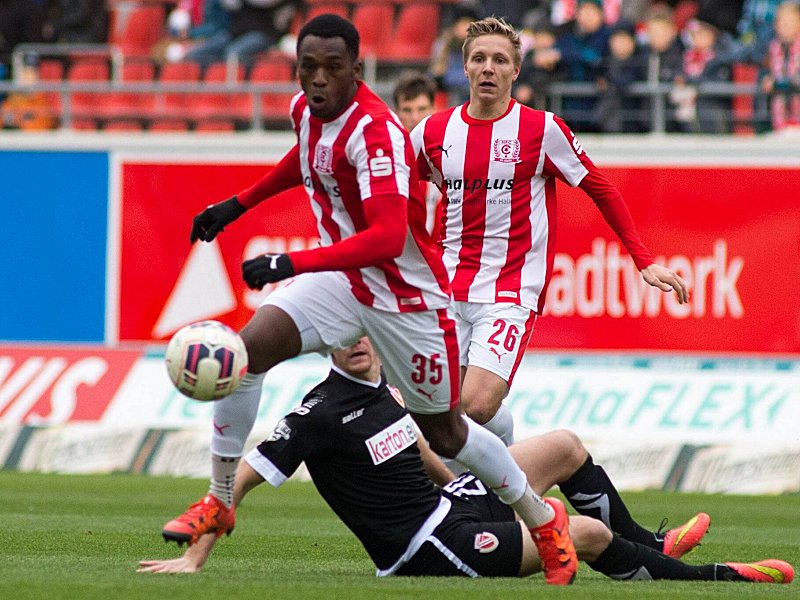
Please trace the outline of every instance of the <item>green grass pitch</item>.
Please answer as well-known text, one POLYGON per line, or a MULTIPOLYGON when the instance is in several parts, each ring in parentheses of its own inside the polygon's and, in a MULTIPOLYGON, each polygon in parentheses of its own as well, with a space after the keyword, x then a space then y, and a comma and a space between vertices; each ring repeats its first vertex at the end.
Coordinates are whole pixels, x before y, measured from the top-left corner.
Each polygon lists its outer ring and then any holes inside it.
MULTIPOLYGON (((45 475, 0 471, 0 599, 192 599, 297 599, 422 598, 440 600, 478 598, 568 598, 600 600, 702 598, 799 598, 799 582, 787 585, 671 582, 614 582, 581 565, 576 583, 568 588, 546 587, 541 575, 525 579, 375 578, 373 566, 358 542, 323 503, 310 483, 289 482, 279 491, 265 485, 250 494, 238 513, 237 529, 231 537, 220 540, 203 572, 189 575, 138 574, 134 571, 139 559, 176 557, 180 552, 174 544, 167 545, 160 539, 160 527, 206 491, 205 481, 124 475, 94 476, 45 475)), ((701 509, 712 514, 712 526, 704 544, 686 558, 694 563, 734 560, 744 561, 778 557, 800 567, 800 496, 756 497, 705 495, 685 495, 652 492, 624 494, 633 513, 644 526, 655 527, 665 515, 676 525, 701 509)))

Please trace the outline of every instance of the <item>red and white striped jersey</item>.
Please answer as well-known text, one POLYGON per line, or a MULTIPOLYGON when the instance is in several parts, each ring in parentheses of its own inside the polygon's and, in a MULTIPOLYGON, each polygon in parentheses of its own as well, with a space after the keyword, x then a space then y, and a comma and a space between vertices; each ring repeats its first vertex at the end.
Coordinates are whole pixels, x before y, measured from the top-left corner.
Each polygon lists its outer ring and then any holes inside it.
POLYGON ((444 258, 455 300, 482 303, 510 302, 541 312, 547 283, 551 275, 554 253, 556 198, 555 177, 577 187, 593 166, 575 137, 563 121, 551 113, 531 109, 512 101, 505 115, 493 120, 478 120, 467 115, 467 104, 432 115, 421 122, 411 134, 421 178, 428 178, 439 186, 447 197, 442 235, 444 258))
POLYGON ((370 267, 345 271, 355 296, 364 305, 392 312, 412 312, 446 307, 450 300, 448 277, 435 243, 425 229, 426 209, 408 135, 382 100, 360 81, 359 88, 351 104, 337 118, 327 121, 312 116, 302 92, 292 100, 291 115, 297 136, 303 184, 311 203, 322 245, 329 246, 367 228, 362 203, 369 198, 386 194, 408 198, 408 225, 403 252, 399 257, 370 267))

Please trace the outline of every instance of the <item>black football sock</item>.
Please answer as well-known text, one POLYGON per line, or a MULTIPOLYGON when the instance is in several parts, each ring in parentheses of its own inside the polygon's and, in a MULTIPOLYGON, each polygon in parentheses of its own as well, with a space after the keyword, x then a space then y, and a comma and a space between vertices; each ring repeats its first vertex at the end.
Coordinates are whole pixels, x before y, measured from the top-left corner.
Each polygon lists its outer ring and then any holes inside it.
POLYGON ((703 581, 736 580, 736 574, 731 568, 723 564, 689 565, 665 555, 647 546, 626 540, 615 534, 611 543, 594 562, 587 563, 592 569, 618 580, 699 580, 703 581))
POLYGON ((628 540, 640 543, 660 551, 663 549, 663 538, 640 526, 632 517, 615 487, 601 466, 594 464, 590 455, 584 464, 567 480, 559 484, 559 488, 571 504, 580 514, 600 520, 612 531, 628 540))

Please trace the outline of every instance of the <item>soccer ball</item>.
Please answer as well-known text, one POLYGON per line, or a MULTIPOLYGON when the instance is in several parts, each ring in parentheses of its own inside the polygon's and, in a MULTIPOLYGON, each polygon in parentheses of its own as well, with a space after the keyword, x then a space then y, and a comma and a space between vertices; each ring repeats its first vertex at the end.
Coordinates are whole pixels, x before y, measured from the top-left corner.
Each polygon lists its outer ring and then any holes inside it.
POLYGON ((248 358, 243 340, 233 329, 217 321, 207 320, 188 325, 176 332, 169 342, 165 356, 167 371, 172 382, 181 393, 193 399, 204 401, 217 400, 229 395, 238 388, 247 370, 248 358))

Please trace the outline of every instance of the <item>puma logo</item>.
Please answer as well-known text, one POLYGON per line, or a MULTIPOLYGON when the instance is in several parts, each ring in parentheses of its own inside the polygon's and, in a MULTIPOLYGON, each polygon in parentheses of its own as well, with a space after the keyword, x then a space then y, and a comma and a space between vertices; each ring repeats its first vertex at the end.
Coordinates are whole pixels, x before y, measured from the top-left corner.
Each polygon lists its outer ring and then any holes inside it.
POLYGON ((224 430, 231 427, 231 425, 230 424, 218 425, 214 420, 213 422, 213 426, 217 432, 221 435, 224 435, 224 430))
POLYGON ((499 364, 501 362, 502 356, 503 356, 508 353, 500 353, 493 347, 489 350, 497 356, 499 364))
POLYGON ((437 147, 445 156, 449 158, 449 150, 453 147, 451 143, 446 149, 443 145, 437 145, 437 147))
POLYGON ((432 402, 433 400, 433 392, 428 392, 419 387, 415 389, 417 390, 416 391, 425 396, 432 402))

